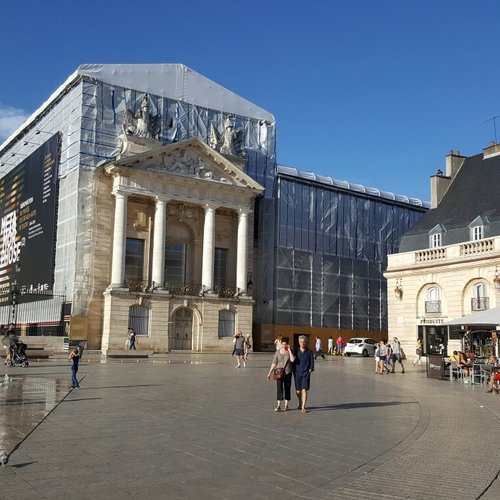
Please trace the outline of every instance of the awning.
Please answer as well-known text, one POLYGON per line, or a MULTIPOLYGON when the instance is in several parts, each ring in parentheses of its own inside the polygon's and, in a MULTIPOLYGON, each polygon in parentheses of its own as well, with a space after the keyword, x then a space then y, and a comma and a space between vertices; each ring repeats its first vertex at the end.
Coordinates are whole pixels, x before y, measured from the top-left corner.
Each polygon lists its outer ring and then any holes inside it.
POLYGON ((495 326, 500 325, 500 307, 495 308, 467 315, 457 319, 444 323, 445 326, 459 325, 468 327, 469 326, 495 326))

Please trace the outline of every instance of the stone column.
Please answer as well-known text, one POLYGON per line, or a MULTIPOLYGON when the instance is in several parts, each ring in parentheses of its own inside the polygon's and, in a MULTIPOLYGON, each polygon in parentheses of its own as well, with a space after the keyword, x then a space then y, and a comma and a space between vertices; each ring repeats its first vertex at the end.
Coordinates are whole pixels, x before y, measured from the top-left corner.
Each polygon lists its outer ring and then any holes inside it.
POLYGON ((152 270, 152 281, 154 281, 156 285, 163 289, 164 285, 165 252, 166 205, 166 201, 157 198, 156 202, 154 222, 153 241, 152 270))
POLYGON ((237 247, 236 283, 239 292, 246 294, 247 286, 247 256, 248 234, 248 212, 244 210, 240 210, 238 213, 237 247))
POLYGON ((115 201, 115 211, 113 237, 112 260, 112 268, 110 288, 119 288, 124 286, 125 262, 126 239, 127 217, 127 195, 118 191, 114 191, 115 201))
POLYGON ((215 235, 215 207, 209 205, 205 205, 205 214, 203 238, 202 274, 202 285, 211 292, 213 288, 214 268, 215 235))

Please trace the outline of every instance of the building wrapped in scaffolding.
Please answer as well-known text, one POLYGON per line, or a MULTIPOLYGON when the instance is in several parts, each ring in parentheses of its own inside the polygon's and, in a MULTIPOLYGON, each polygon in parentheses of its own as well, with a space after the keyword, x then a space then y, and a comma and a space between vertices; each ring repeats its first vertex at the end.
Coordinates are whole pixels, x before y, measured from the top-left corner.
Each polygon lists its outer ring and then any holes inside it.
POLYGON ((344 337, 359 335, 373 336, 373 332, 387 332, 387 288, 383 273, 387 264, 387 255, 397 251, 401 236, 421 217, 429 205, 416 198, 410 198, 284 166, 278 166, 275 197, 276 236, 273 282, 273 300, 268 305, 273 318, 269 325, 262 325, 262 343, 269 343, 277 335, 313 334, 322 337, 340 334, 344 337))
MULTIPOLYGON (((239 138, 225 157, 263 189, 263 194, 257 199, 252 219, 253 255, 244 290, 253 300, 251 322, 256 346, 270 343, 276 334, 303 332, 325 335, 340 330, 346 336, 353 332, 385 331, 387 327, 385 267, 387 254, 397 251, 400 237, 428 208, 420 201, 276 165, 276 123, 272 114, 181 64, 110 65, 83 65, 17 130, 0 147, 1 175, 9 174, 47 142, 57 137, 58 150, 56 214, 52 221, 55 237, 41 250, 53 256, 49 289, 44 283, 44 303, 56 304, 52 314, 26 305, 19 309, 18 322, 30 323, 30 331, 49 333, 47 329, 36 329, 37 317, 46 324, 64 317, 75 326, 70 330, 84 336, 93 348, 102 348, 105 281, 110 284, 111 266, 95 259, 103 238, 102 210, 97 201, 106 181, 102 173, 122 155, 129 119, 140 114, 147 96, 148 117, 155 120, 156 133, 149 145, 152 151, 170 144, 184 144, 196 137, 211 148, 217 144, 229 119, 239 138)), ((145 335, 153 328, 154 320, 147 322, 147 298, 132 307, 144 309, 145 335)), ((151 244, 154 218, 146 209, 139 224, 151 229, 151 244)), ((144 280, 151 280, 151 254, 144 257, 144 280)), ((224 305, 228 311, 241 298, 241 290, 224 305)), ((4 320, 11 316, 12 306, 3 302, 4 320)), ((188 340, 186 349, 195 349, 194 340, 188 340)), ((186 290, 193 290, 192 283, 184 283, 186 290)), ((162 342, 162 349, 169 349, 169 342, 162 342)), ((212 326, 217 337, 217 321, 212 326)), ((201 340, 196 349, 204 350, 201 340)), ((189 148, 201 148, 189 142, 189 148)), ((239 327, 236 320, 230 328, 239 327)), ((5 297, 13 295, 6 289, 5 297)), ((216 217, 228 216, 223 212, 216 217)))

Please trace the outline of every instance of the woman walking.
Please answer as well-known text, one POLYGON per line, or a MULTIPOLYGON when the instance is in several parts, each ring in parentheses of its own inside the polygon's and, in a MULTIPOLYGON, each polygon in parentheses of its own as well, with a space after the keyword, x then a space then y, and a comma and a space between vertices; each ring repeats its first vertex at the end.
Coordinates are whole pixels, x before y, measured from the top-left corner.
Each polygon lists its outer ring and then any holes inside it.
POLYGON ((250 334, 246 334, 245 336, 244 351, 243 361, 246 363, 247 360, 248 362, 248 355, 250 354, 252 347, 250 334))
POLYGON ((312 351, 307 346, 307 338, 304 334, 299 337, 299 347, 295 352, 295 383, 297 396, 299 400, 299 404, 298 409, 301 409, 303 413, 307 412, 306 407, 309 388, 310 390, 310 376, 314 368, 314 356, 312 351))
POLYGON ((291 397, 292 364, 295 360, 295 357, 288 344, 289 338, 284 336, 281 340, 281 345, 279 350, 275 352, 270 369, 267 375, 267 379, 270 380, 272 375, 275 374, 273 378, 276 378, 277 392, 277 405, 275 409, 276 413, 282 411, 281 407, 281 403, 284 399, 284 411, 288 411, 291 397), (278 370, 281 373, 274 373, 278 370))
POLYGON ((423 348, 422 341, 419 337, 416 342, 416 356, 413 362, 414 367, 418 361, 418 365, 421 366, 421 359, 423 352, 423 348))
POLYGON ((379 364, 380 374, 382 375, 384 374, 384 370, 388 370, 386 371, 389 372, 389 370, 386 365, 388 349, 386 344, 384 340, 380 340, 379 351, 379 364))
POLYGON ((72 370, 72 382, 70 388, 74 389, 75 388, 80 388, 79 383, 76 375, 78 371, 78 367, 80 358, 78 349, 76 348, 71 351, 68 359, 72 361, 71 372, 72 370))

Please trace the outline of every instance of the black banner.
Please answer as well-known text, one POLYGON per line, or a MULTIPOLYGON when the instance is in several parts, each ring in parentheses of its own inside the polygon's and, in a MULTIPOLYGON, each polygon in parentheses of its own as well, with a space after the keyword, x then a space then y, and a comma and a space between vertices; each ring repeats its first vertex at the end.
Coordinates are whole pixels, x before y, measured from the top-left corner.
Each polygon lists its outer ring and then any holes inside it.
POLYGON ((53 289, 57 213, 60 137, 58 133, 42 145, 0 180, 0 293, 5 293, 14 288, 21 293, 41 292, 53 289))

